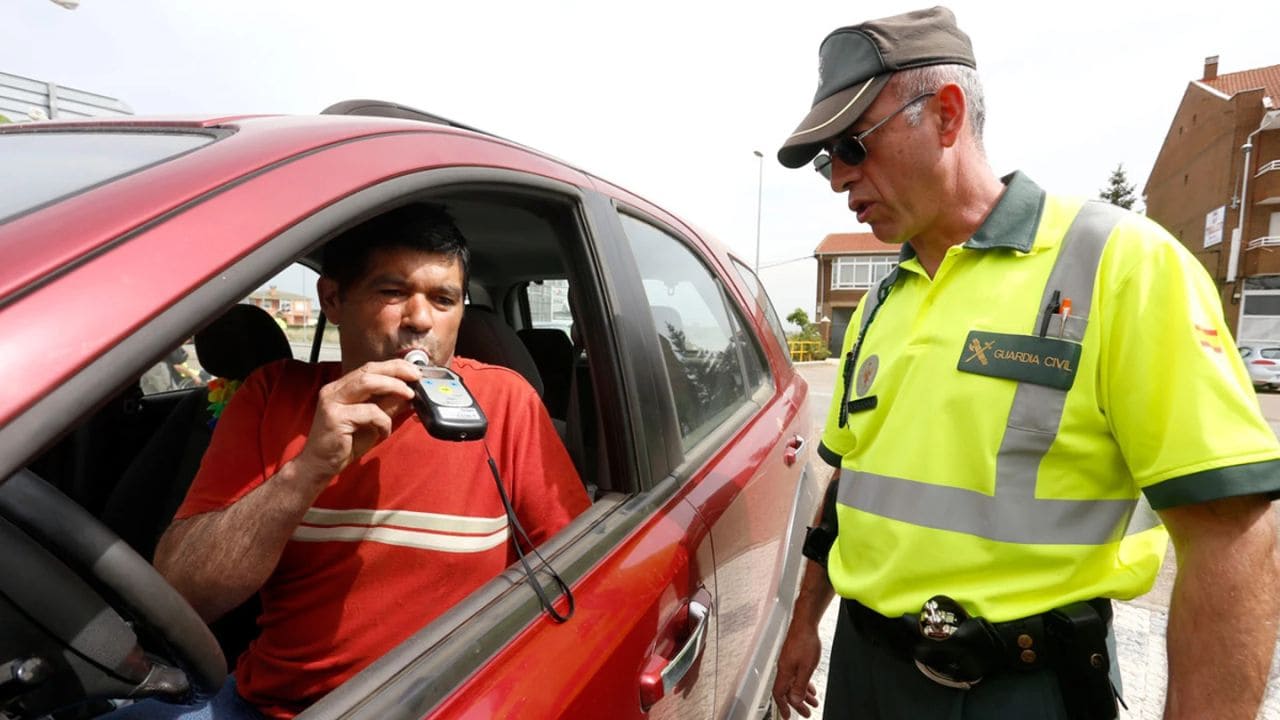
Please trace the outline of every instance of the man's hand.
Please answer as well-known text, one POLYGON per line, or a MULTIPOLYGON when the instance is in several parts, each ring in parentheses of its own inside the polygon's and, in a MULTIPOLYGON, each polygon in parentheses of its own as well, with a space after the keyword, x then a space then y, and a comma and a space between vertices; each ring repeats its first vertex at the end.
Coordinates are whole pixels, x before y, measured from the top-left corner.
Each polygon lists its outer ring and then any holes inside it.
POLYGON ((308 476, 326 482, 389 435, 395 418, 407 409, 414 396, 408 383, 419 379, 421 375, 419 368, 404 360, 394 359, 367 363, 322 388, 312 426, 305 446, 294 461, 308 476))
POLYGON ((772 693, 773 699, 781 717, 786 720, 790 717, 791 707, 795 709, 800 716, 808 718, 812 709, 818 705, 816 685, 809 681, 821 658, 822 646, 816 624, 793 619, 786 636, 777 662, 775 681, 772 693))

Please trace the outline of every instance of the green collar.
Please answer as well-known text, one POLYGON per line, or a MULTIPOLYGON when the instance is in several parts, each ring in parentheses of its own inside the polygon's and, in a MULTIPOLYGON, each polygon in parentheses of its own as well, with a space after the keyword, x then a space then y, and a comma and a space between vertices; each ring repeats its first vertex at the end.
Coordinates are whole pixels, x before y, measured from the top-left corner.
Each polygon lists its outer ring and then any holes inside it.
POLYGON ((974 249, 989 249, 999 247, 1007 247, 1026 253, 1031 251, 1043 208, 1046 195, 1042 189, 1018 170, 1000 179, 1007 186, 995 205, 980 227, 963 246, 974 249))
MULTIPOLYGON (((1006 188, 991 211, 975 234, 962 245, 967 248, 983 250, 1001 247, 1011 248, 1026 253, 1031 251, 1043 209, 1046 194, 1040 187, 1018 170, 1000 179, 1006 188)), ((901 247, 898 260, 900 264, 916 257, 916 252, 910 242, 904 242, 901 247)))

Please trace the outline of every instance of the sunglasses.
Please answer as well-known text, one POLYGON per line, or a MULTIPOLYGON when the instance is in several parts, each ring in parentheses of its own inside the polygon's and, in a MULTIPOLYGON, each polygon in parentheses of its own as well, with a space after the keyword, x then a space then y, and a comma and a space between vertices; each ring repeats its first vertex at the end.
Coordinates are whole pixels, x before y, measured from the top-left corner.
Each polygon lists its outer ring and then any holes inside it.
POLYGON ((915 97, 904 104, 863 132, 853 135, 840 138, 828 149, 814 158, 813 163, 816 171, 829 181, 831 177, 831 157, 837 157, 844 165, 855 166, 861 164, 869 154, 863 141, 870 135, 906 109, 927 98, 936 94, 936 92, 926 92, 915 97))

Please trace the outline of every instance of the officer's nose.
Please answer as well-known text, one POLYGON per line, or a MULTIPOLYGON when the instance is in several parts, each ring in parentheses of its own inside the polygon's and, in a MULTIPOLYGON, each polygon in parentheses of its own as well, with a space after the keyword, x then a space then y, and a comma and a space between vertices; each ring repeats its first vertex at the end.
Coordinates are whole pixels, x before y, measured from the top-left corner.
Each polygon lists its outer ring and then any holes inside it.
POLYGON ((830 184, 833 192, 844 193, 850 190, 854 184, 862 178, 861 165, 850 165, 844 162, 837 157, 832 157, 830 167, 830 184))

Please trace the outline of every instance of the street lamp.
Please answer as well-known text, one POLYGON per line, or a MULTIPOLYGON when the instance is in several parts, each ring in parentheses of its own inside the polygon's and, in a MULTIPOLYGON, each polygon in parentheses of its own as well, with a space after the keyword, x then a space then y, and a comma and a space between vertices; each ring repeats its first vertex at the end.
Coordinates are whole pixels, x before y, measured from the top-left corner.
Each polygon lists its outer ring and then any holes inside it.
POLYGON ((758 158, 758 186, 757 209, 756 234, 755 271, 758 276, 759 271, 760 245, 760 234, 762 194, 763 156, 760 151, 754 149, 753 154, 758 158))

